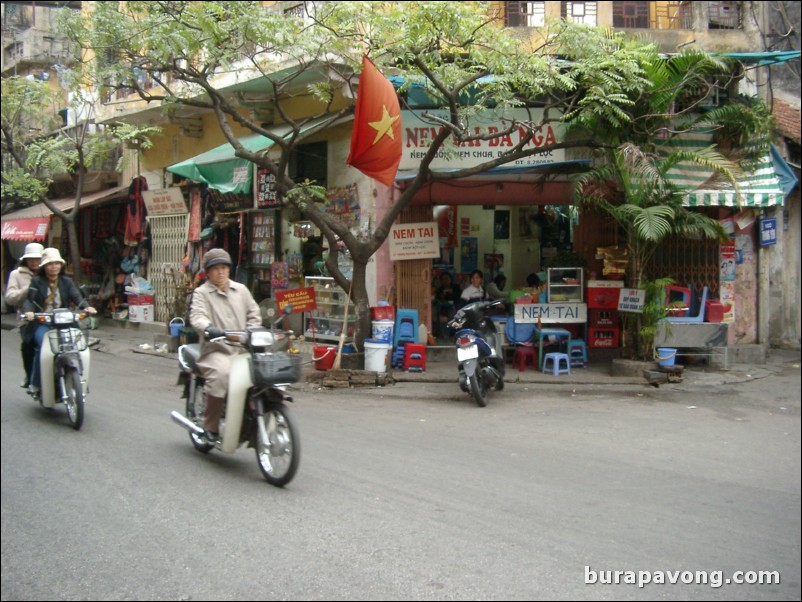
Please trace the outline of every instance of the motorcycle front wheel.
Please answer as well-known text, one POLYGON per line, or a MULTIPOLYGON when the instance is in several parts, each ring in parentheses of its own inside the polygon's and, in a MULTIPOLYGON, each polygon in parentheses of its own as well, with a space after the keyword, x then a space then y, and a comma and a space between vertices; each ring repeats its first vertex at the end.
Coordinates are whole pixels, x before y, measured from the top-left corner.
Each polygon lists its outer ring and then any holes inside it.
POLYGON ((256 416, 257 422, 256 444, 255 448, 258 465, 264 477, 271 485, 282 487, 291 481, 297 470, 300 459, 300 442, 296 428, 287 407, 281 403, 266 403, 263 416, 256 416))
POLYGON ((79 430, 82 426, 84 418, 84 406, 85 402, 83 388, 79 371, 75 369, 70 369, 64 375, 65 399, 65 405, 69 422, 75 430, 79 430))
POLYGON ((486 393, 487 395, 487 385, 477 371, 476 373, 469 377, 471 394, 479 407, 486 407, 487 403, 486 393))
MULTIPOLYGON (((186 417, 198 426, 203 426, 203 419, 206 404, 204 391, 202 386, 196 386, 192 395, 188 396, 186 404, 186 417)), ((192 432, 189 435, 194 448, 203 453, 208 453, 214 446, 210 444, 203 438, 192 432)))

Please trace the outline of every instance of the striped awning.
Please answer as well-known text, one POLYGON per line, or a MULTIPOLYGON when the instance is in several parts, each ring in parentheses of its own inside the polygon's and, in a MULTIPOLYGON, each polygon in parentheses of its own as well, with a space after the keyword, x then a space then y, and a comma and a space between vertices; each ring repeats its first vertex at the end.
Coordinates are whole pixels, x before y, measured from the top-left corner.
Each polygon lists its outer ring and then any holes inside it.
MULTIPOLYGON (((770 207, 783 204, 785 195, 771 153, 767 151, 760 159, 741 166, 744 172, 742 177, 738 179, 738 189, 734 188, 730 182, 707 168, 691 163, 682 163, 668 172, 669 181, 686 191, 683 201, 683 206, 694 207, 717 206, 740 207, 770 207)), ((709 147, 712 143, 712 135, 708 132, 696 132, 682 136, 681 140, 673 139, 666 145, 666 150, 696 150, 709 147)))

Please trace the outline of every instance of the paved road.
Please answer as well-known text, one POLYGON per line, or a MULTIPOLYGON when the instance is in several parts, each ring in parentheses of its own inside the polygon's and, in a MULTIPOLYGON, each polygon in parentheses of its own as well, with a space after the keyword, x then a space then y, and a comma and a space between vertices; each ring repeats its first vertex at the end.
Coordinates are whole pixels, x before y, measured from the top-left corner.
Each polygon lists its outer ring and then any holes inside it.
POLYGON ((83 430, 71 431, 61 410, 48 416, 20 392, 16 333, 2 331, 2 599, 553 599, 617 599, 798 600, 800 596, 800 374, 798 362, 781 366, 771 378, 702 391, 652 389, 578 394, 513 383, 481 410, 453 385, 406 383, 380 389, 319 390, 307 385, 297 392, 295 412, 304 442, 299 476, 283 491, 262 482, 251 450, 204 456, 192 450, 185 432, 168 420, 169 411, 181 407, 175 386, 175 363, 146 355, 93 353, 92 393, 83 430), (615 571, 641 571, 706 571, 709 580, 733 578, 736 571, 779 571, 780 585, 609 585, 597 583, 615 571))

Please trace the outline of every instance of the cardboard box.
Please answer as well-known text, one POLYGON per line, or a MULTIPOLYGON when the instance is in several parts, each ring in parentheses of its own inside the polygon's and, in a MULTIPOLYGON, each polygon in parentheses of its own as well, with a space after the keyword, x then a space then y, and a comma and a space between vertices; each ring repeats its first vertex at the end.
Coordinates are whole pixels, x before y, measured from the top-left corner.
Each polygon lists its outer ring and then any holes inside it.
POLYGON ((132 306, 153 305, 153 295, 131 295, 127 295, 127 299, 129 307, 132 306))
POLYGON ((129 305, 128 309, 130 322, 154 322, 154 306, 152 305, 129 305))

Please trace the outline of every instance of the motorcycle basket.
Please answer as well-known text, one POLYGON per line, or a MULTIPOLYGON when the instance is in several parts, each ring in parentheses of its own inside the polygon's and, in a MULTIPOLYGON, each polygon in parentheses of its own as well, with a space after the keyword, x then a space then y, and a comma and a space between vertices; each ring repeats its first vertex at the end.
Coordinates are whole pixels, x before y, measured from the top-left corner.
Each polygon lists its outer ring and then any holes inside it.
POLYGON ((292 355, 284 352, 270 353, 254 353, 250 361, 252 382, 257 386, 267 386, 286 383, 291 383, 299 381, 301 377, 301 359, 299 355, 292 355))
POLYGON ((83 332, 77 328, 65 328, 63 329, 56 329, 50 330, 47 334, 52 352, 55 354, 84 351, 87 347, 87 339, 83 332))

